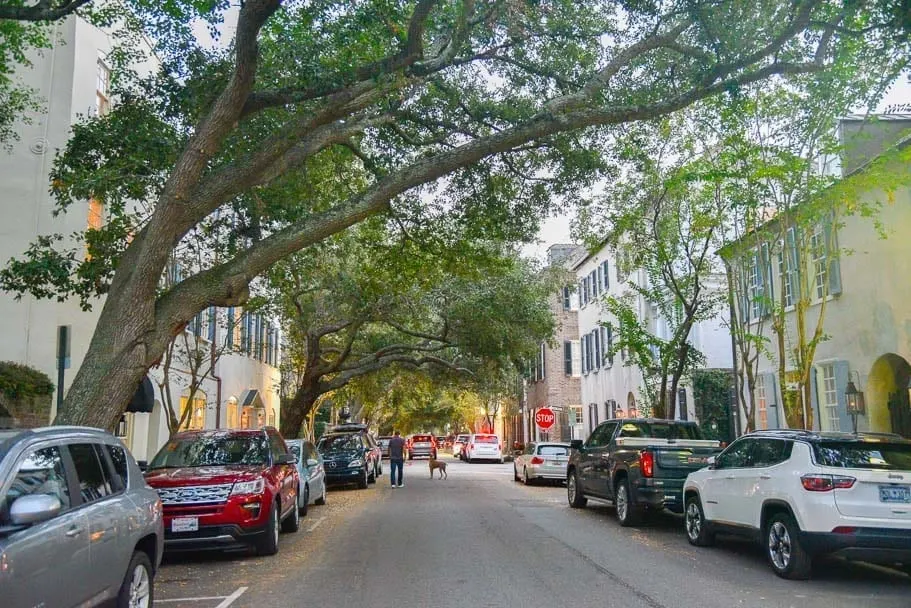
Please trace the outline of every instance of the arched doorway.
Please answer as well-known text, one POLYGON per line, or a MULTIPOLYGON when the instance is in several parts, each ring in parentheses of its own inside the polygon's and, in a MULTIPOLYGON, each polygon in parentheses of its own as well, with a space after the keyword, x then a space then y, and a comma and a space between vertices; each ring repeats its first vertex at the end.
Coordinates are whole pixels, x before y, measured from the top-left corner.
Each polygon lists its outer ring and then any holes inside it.
POLYGON ((891 432, 900 434, 906 437, 911 437, 911 401, 909 401, 909 380, 911 380, 911 365, 899 355, 889 353, 878 358, 873 364, 868 378, 866 412, 869 424, 869 430, 875 432, 891 432))

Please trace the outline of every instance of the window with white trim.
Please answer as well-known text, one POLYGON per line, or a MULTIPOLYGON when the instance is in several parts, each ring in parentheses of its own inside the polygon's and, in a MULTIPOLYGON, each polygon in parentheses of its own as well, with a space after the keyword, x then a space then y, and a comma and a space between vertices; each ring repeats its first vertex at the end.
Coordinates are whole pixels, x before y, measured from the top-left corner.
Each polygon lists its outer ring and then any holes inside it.
POLYGON ((110 69, 103 60, 99 58, 96 65, 96 111, 99 116, 104 116, 110 111, 111 105, 111 92, 110 87, 111 77, 111 73, 110 69))
POLYGON ((835 375, 835 369, 833 364, 820 365, 818 371, 821 375, 822 383, 820 394, 820 410, 821 416, 820 425, 823 431, 840 431, 840 425, 838 411, 838 397, 836 380, 835 375))
POLYGON ((758 254, 751 256, 749 270, 748 281, 750 297, 751 319, 757 319, 761 317, 762 305, 761 299, 762 293, 762 285, 760 273, 758 254))
POLYGON ((765 377, 761 375, 757 379, 755 388, 755 392, 757 409, 757 430, 763 430, 768 428, 768 405, 765 382, 765 377))
POLYGON ((782 242, 781 250, 778 254, 778 277, 782 292, 782 304, 785 308, 793 306, 793 300, 792 287, 790 277, 790 271, 788 259, 784 244, 782 242))
POLYGON ((826 293, 827 266, 827 260, 824 234, 822 228, 816 228, 811 238, 810 244, 816 294, 816 299, 821 299, 825 297, 826 293))

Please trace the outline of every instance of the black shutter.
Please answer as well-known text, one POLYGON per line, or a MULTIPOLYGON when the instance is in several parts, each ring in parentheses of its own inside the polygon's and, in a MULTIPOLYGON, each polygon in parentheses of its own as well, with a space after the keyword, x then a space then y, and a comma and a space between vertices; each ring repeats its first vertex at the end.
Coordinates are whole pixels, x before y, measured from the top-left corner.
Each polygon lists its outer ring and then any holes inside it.
POLYGON ((564 341, 564 370, 566 375, 572 375, 572 345, 570 341, 564 341))

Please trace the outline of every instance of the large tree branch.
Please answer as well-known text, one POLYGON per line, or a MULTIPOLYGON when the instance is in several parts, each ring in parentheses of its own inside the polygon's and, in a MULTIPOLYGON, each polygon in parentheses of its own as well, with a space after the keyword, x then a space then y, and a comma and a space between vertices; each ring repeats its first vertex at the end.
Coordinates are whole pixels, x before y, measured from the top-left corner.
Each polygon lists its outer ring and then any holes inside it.
POLYGON ((6 19, 10 20, 35 22, 42 21, 55 21, 74 13, 81 7, 87 4, 92 0, 69 0, 59 3, 55 3, 48 0, 43 0, 31 5, 20 6, 4 4, 0 6, 0 20, 6 19))
POLYGON ((328 380, 319 382, 320 394, 341 388, 354 379, 380 370, 393 365, 402 365, 413 369, 417 369, 429 365, 435 365, 462 373, 471 373, 471 371, 439 357, 427 355, 416 357, 404 355, 391 355, 377 359, 373 362, 356 369, 347 370, 336 375, 328 380))

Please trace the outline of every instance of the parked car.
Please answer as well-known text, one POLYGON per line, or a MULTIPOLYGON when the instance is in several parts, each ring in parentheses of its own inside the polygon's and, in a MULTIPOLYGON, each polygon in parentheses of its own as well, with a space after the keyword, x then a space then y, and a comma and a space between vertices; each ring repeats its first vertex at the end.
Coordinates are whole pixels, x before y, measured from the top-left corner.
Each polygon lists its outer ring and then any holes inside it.
POLYGON ((301 483, 293 455, 276 429, 267 427, 259 430, 208 430, 180 432, 174 435, 151 460, 145 475, 146 482, 158 491, 164 507, 165 551, 253 548, 265 556, 278 552, 280 531, 295 533, 299 528, 298 490, 301 483))
POLYGON ((606 421, 597 426, 586 441, 576 440, 569 443, 573 449, 567 468, 567 494, 570 507, 579 508, 586 506, 588 498, 610 501, 615 505, 617 519, 622 526, 636 525, 645 511, 658 511, 666 508, 676 512, 683 512, 683 484, 689 473, 705 466, 707 459, 721 451, 719 441, 704 440, 700 429, 695 423, 660 419, 616 419, 606 421))
POLYGON ((706 467, 689 475, 684 486, 686 505, 685 528, 689 543, 700 546, 711 545, 717 532, 745 535, 760 541, 772 570, 782 578, 808 579, 814 556, 830 554, 893 565, 898 564, 911 575, 911 442, 894 435, 833 433, 798 431, 761 431, 740 437, 706 467))
POLYGON ((313 443, 302 439, 285 440, 289 450, 297 459, 296 465, 301 483, 298 493, 298 507, 302 516, 307 514, 308 506, 312 504, 321 505, 326 504, 327 496, 324 461, 313 443))
POLYGON ((514 459, 514 481, 522 480, 527 486, 536 480, 556 480, 563 483, 566 479, 567 464, 569 459, 570 448, 569 443, 555 442, 528 443, 522 453, 514 459))
POLYGON ((433 435, 425 434, 414 434, 407 440, 406 447, 408 454, 408 459, 412 460, 417 457, 424 457, 436 459, 438 453, 436 440, 433 435))
POLYGON ((370 452, 369 456, 369 460, 373 463, 373 467, 368 472, 368 482, 373 483, 383 474, 382 455, 382 449, 378 443, 373 433, 370 432, 368 425, 361 423, 344 423, 329 428, 327 433, 355 433, 361 435, 365 440, 370 452))
POLYGON ((463 449, 465 456, 465 460, 470 463, 479 460, 496 460, 502 464, 505 460, 502 452, 500 438, 494 434, 473 434, 469 436, 467 444, 463 449))
POLYGON ((381 471, 380 452, 367 431, 353 432, 346 430, 342 432, 330 432, 323 435, 317 444, 317 448, 324 458, 327 485, 355 484, 361 489, 366 489, 369 483, 374 483, 381 471))
POLYGON ((388 459, 389 457, 389 442, 392 437, 390 436, 382 436, 377 439, 377 443, 381 450, 381 457, 388 459))
POLYGON ((75 427, 50 427, 30 430, 0 430, 0 604, 7 606, 70 606, 109 603, 124 606, 151 607, 154 597, 154 578, 162 559, 164 536, 161 499, 144 482, 138 465, 124 445, 111 434, 94 429, 75 427))
POLYGON ((448 448, 447 443, 447 436, 436 436, 435 440, 438 451, 441 450, 445 451, 448 448))
POLYGON ((461 459, 463 455, 464 447, 467 443, 471 435, 465 434, 459 434, 455 439, 452 444, 452 453, 454 457, 458 457, 461 459))

